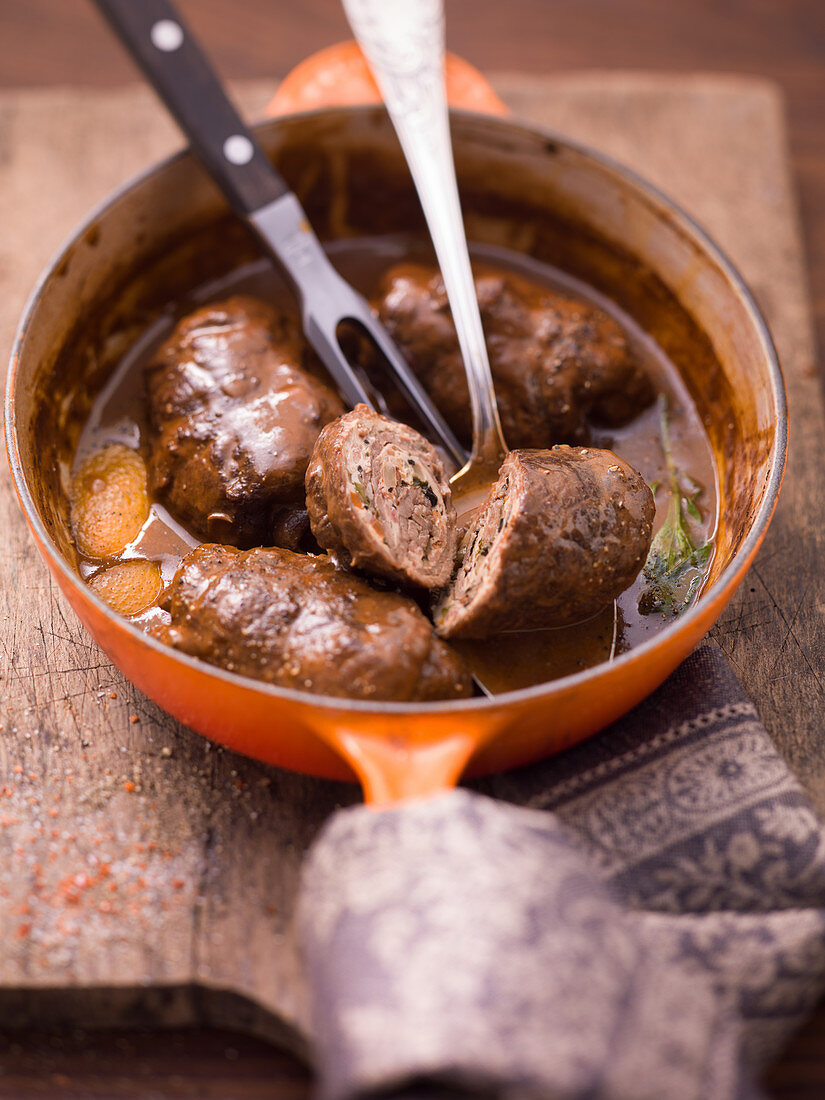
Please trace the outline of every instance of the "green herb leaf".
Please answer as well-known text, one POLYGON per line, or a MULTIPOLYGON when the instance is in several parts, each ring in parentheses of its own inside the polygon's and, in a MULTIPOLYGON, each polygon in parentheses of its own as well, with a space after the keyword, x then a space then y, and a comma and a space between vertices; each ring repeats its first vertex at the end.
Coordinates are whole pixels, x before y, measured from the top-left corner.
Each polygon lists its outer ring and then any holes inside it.
POLYGON ((432 507, 437 504, 437 497, 430 484, 417 476, 413 476, 413 484, 420 489, 432 507))
POLYGON ((689 607, 698 593, 713 549, 712 539, 702 543, 695 542, 690 520, 701 524, 702 516, 697 501, 702 489, 686 475, 677 470, 673 456, 666 396, 662 395, 659 399, 661 434, 667 469, 666 487, 670 495, 665 521, 654 538, 643 570, 646 583, 639 598, 639 611, 643 614, 660 614, 665 617, 674 617, 689 607))

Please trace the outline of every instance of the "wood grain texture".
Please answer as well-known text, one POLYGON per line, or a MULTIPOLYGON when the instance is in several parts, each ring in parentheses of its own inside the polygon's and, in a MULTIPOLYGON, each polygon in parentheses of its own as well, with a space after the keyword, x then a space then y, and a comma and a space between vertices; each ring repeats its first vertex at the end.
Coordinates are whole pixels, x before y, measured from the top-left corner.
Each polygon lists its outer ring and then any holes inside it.
POLYGON ((246 1034, 225 1030, 178 1029, 163 1031, 85 1031, 75 1029, 67 1032, 35 1031, 0 1039, 0 1095, 11 1100, 50 1096, 59 1100, 111 1100, 115 1097, 136 1100, 266 1100, 303 1100, 310 1095, 310 1074, 293 1056, 246 1034))
MULTIPOLYGON (((288 924, 301 855, 317 827, 336 805, 355 796, 355 791, 284 773, 224 753, 170 720, 111 667, 83 631, 34 557, 4 470, 0 505, 1 555, 8 583, 3 585, 0 771, 0 862, 16 871, 0 884, 0 986, 6 989, 82 986, 166 987, 167 998, 129 996, 116 1005, 125 1024, 148 1008, 172 1024, 192 1021, 191 983, 244 992, 292 1022, 302 1016, 288 924)), ((176 147, 180 140, 149 92, 141 89, 105 97, 42 92, 4 98, 0 111, 0 189, 23 213, 0 248, 3 294, 2 343, 7 348, 25 294, 48 255, 75 222, 116 183, 176 147), (38 199, 26 186, 38 180, 38 199)), ((273 88, 246 88, 241 102, 252 113, 273 88)), ((113 1011, 110 996, 99 999, 103 1017, 113 1011)), ((270 1034, 279 1027, 261 1015, 260 1028, 270 1034)), ((41 1000, 33 1010, 35 1019, 48 1003, 41 1000)), ((15 1001, 15 1017, 27 1009, 15 1001)))
MULTIPOLYGON (((276 771, 216 750, 164 716, 116 673, 82 632, 35 557, 5 479, 0 494, 3 569, 0 764, 0 862, 15 871, 0 882, 0 1013, 22 1023, 80 1012, 86 1020, 129 1026, 150 1020, 169 1024, 242 1022, 251 1029, 283 1037, 276 1016, 243 1006, 220 990, 235 988, 292 1023, 303 1017, 288 926, 300 856, 323 818, 356 791, 276 771), (103 987, 96 996, 64 992, 91 984, 103 987), (38 997, 20 995, 26 986, 42 990, 38 997)), ((788 377, 795 427, 792 465, 774 530, 752 580, 724 620, 718 634, 781 746, 822 806, 824 755, 812 735, 822 716, 816 664, 822 654, 821 576, 808 563, 822 561, 817 525, 809 520, 810 501, 822 500, 814 458, 822 426, 801 254, 786 159, 781 105, 773 87, 757 81, 592 76, 538 81, 502 75, 497 87, 519 112, 601 146, 665 187, 710 228, 751 280, 772 324, 788 377)), ((75 220, 114 183, 178 142, 147 91, 125 89, 103 99, 91 93, 38 92, 0 95, 0 193, 13 198, 18 214, 0 245, 0 342, 6 347, 25 292, 51 249, 75 220)), ((269 86, 243 89, 247 110, 265 101, 269 86)))

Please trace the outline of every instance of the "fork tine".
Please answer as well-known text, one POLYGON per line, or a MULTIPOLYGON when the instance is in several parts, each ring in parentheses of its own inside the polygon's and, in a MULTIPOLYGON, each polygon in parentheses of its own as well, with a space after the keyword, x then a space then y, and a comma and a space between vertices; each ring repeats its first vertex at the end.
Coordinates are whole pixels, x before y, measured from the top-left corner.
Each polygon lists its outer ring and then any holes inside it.
POLYGON ((409 402, 417 411, 434 436, 457 463, 460 468, 466 463, 468 456, 452 431, 384 327, 373 313, 365 299, 358 295, 360 308, 358 314, 346 319, 354 320, 367 334, 387 362, 399 387, 409 402))
POLYGON ((396 346, 373 313, 366 299, 343 278, 331 263, 311 227, 297 197, 289 192, 249 215, 249 222, 267 249, 286 272, 300 300, 304 332, 347 400, 353 405, 360 402, 375 407, 363 383, 342 351, 337 336, 338 327, 347 320, 358 325, 384 357, 399 387, 437 440, 461 467, 467 461, 467 455, 396 346))
POLYGON ((329 332, 327 324, 320 324, 312 313, 306 313, 303 320, 304 334, 335 382, 345 401, 352 406, 362 403, 373 409, 375 403, 356 372, 344 355, 337 338, 335 331, 329 332))

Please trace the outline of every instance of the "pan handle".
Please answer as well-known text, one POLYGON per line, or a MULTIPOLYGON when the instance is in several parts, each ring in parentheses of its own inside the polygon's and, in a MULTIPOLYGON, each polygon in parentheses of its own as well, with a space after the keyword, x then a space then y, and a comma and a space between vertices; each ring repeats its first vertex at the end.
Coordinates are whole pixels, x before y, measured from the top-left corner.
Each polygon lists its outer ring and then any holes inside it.
POLYGON ((290 192, 288 184, 274 168, 226 95, 188 27, 172 4, 164 0, 95 0, 97 6, 155 89, 238 214, 248 216, 290 192))
POLYGON ((385 724, 375 732, 361 728, 351 729, 337 725, 323 730, 322 736, 351 767, 360 781, 366 803, 380 807, 429 796, 454 787, 472 756, 487 739, 488 733, 483 726, 472 732, 434 732, 426 739, 419 728, 406 737, 402 728, 387 732, 385 724))

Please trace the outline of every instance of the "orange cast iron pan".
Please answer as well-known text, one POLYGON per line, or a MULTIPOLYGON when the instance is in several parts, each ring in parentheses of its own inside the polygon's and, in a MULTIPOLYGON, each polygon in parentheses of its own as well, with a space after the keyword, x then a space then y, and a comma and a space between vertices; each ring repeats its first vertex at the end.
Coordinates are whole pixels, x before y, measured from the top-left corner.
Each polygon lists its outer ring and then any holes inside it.
MULTIPOLYGON (((6 394, 6 439, 16 489, 32 533, 60 588, 100 646, 139 688, 182 722, 234 750, 283 767, 332 778, 361 780, 366 799, 379 804, 428 794, 453 784, 463 773, 481 774, 536 760, 588 737, 630 709, 661 683, 706 633, 739 585, 763 538, 779 493, 786 448, 786 409, 781 372, 765 325, 738 273, 700 229, 663 195, 611 161, 544 129, 507 119, 454 111, 452 123, 458 174, 469 240, 508 247, 564 269, 610 296, 659 342, 680 370, 703 416, 715 455, 720 504, 715 557, 705 592, 694 606, 650 640, 610 662, 557 681, 487 699, 421 704, 358 703, 286 690, 234 675, 163 646, 111 611, 79 578, 69 527, 66 472, 88 407, 120 355, 164 307, 257 256, 255 244, 233 219, 201 168, 187 152, 171 158, 114 194, 72 237, 43 276, 27 307, 12 355, 6 394)), ((322 239, 424 230, 416 197, 389 122, 378 106, 347 106, 287 115, 257 126, 257 136, 299 196, 322 239)))

